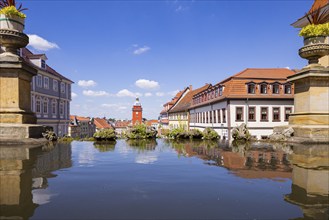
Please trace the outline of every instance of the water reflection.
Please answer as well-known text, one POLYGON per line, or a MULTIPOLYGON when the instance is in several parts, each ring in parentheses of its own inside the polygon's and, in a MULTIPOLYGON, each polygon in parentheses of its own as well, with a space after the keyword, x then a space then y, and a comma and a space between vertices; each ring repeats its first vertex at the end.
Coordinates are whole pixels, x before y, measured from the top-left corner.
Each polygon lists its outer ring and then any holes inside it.
POLYGON ((94 147, 98 150, 100 151, 98 152, 105 152, 114 151, 116 143, 116 141, 108 141, 106 142, 96 142, 94 143, 94 147))
POLYGON ((41 148, 36 148, 32 149, 19 146, 0 147, 0 219, 27 219, 33 215, 35 210, 40 204, 44 204, 44 198, 38 198, 38 194, 33 193, 34 190, 43 189, 48 187, 47 179, 57 176, 51 173, 56 170, 72 166, 71 157, 71 146, 63 144, 55 146, 47 145, 41 148))
POLYGON ((289 158, 293 165, 292 180, 293 184, 292 185, 291 193, 285 196, 285 200, 290 203, 297 205, 303 210, 304 218, 309 219, 329 219, 329 196, 328 198, 329 190, 329 156, 328 145, 316 145, 314 146, 294 145, 294 153, 289 158))
POLYGON ((148 151, 154 151, 158 143, 157 143, 156 139, 130 139, 125 142, 131 147, 138 149, 139 152, 148 151))
POLYGON ((179 155, 190 157, 194 156, 203 159, 205 164, 219 166, 227 168, 234 174, 240 177, 247 178, 267 178, 274 179, 291 178, 291 173, 292 169, 286 155, 291 153, 291 147, 282 145, 281 147, 269 145, 268 146, 246 143, 237 143, 230 145, 227 143, 219 143, 215 141, 171 141, 171 143, 179 155))

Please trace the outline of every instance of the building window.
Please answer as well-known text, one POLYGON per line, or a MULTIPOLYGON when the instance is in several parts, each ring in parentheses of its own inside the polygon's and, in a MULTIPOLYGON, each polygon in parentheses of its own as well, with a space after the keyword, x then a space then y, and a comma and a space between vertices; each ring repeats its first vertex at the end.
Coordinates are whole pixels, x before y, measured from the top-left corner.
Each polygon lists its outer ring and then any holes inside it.
POLYGON ((217 112, 217 123, 221 123, 221 118, 220 109, 218 109, 217 112))
POLYGON ((266 107, 261 107, 261 121, 268 121, 268 108, 266 107))
POLYGON ((279 84, 273 84, 272 87, 272 93, 275 94, 279 94, 279 84))
POLYGON ((53 101, 52 104, 52 115, 56 115, 57 111, 57 107, 56 103, 57 105, 56 101, 53 101))
POLYGON ((243 121, 243 107, 236 107, 236 121, 243 121))
POLYGON ((44 87, 45 89, 49 89, 49 78, 48 77, 44 77, 44 87))
POLYGON ((284 93, 287 94, 291 94, 291 85, 290 84, 286 84, 284 87, 284 93))
POLYGON ((216 87, 215 92, 215 97, 218 97, 218 89, 216 87))
POLYGON ((278 107, 273 107, 273 121, 280 121, 280 108, 278 107))
POLYGON ((260 87, 260 93, 263 94, 267 94, 267 84, 261 84, 260 87))
POLYGON ((285 110, 285 121, 288 121, 289 119, 289 117, 292 112, 292 108, 290 107, 286 107, 285 110))
POLYGON ((222 109, 223 123, 226 123, 226 109, 224 108, 222 109))
POLYGON ((46 64, 45 60, 41 60, 41 68, 46 69, 46 64))
POLYGON ((255 115, 255 107, 249 107, 248 112, 248 120, 251 121, 255 121, 256 120, 255 115))
POLYGON ((46 97, 43 102, 43 114, 48 114, 48 100, 46 97))
POLYGON ((249 95, 250 94, 255 94, 255 84, 252 83, 247 85, 249 95))
POLYGON ((60 104, 60 115, 63 116, 64 114, 64 104, 62 101, 60 104))
POLYGON ((36 107, 35 110, 36 108, 36 113, 41 113, 41 102, 40 98, 37 98, 36 103, 36 107))
POLYGON ((219 96, 222 96, 223 90, 222 85, 219 89, 219 96))
POLYGON ((37 80, 36 85, 37 83, 37 87, 42 87, 42 76, 38 74, 37 77, 36 82, 37 80))
POLYGON ((53 80, 53 89, 54 91, 58 91, 58 81, 54 79, 53 80))
POLYGON ((61 82, 61 87, 60 85, 61 89, 60 87, 61 90, 61 93, 65 93, 65 83, 61 82))

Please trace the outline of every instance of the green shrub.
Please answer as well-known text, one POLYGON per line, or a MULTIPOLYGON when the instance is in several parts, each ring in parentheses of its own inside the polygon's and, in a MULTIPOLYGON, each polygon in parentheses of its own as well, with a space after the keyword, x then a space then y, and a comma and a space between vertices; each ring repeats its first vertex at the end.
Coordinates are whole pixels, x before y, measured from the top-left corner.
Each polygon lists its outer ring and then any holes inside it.
POLYGON ((103 129, 99 131, 95 132, 93 136, 97 141, 110 140, 114 140, 116 139, 116 135, 114 129, 103 129))
POLYGON ((61 142, 71 142, 75 140, 74 138, 67 136, 66 136, 59 138, 58 141, 61 142))
POLYGON ((180 127, 181 128, 176 128, 171 130, 168 135, 168 138, 173 139, 189 139, 190 137, 190 136, 189 132, 180 127))
POLYGON ((214 129, 210 128, 205 128, 203 132, 203 139, 208 140, 212 140, 219 139, 219 135, 218 134, 214 129))
POLYGON ((190 138, 195 139, 202 139, 203 138, 203 134, 200 130, 196 129, 193 129, 189 131, 190 135, 190 138))
POLYGON ((137 124, 131 128, 126 132, 125 137, 129 139, 145 139, 156 138, 157 132, 153 127, 149 127, 144 124, 137 124))

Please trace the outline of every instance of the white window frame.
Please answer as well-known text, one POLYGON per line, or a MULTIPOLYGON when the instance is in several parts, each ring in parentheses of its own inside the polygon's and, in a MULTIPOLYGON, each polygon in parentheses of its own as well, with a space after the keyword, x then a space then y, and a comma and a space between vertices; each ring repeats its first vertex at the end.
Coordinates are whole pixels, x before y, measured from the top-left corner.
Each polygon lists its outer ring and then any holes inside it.
POLYGON ((51 112, 53 116, 57 115, 57 101, 55 100, 52 101, 51 112))
POLYGON ((49 102, 48 98, 44 98, 43 102, 43 106, 42 110, 44 111, 42 111, 44 115, 47 115, 49 111, 49 110, 48 106, 49 102))
POLYGON ((61 93, 65 93, 65 83, 63 82, 61 82, 60 87, 61 93))
POLYGON ((44 76, 44 87, 45 89, 49 89, 49 77, 44 76))
POLYGON ((42 75, 38 74, 36 78, 36 83, 37 87, 42 87, 42 75))
POLYGON ((38 96, 36 99, 35 105, 35 109, 36 113, 41 114, 41 100, 38 96))
POLYGON ((54 79, 53 80, 53 89, 54 91, 58 91, 58 81, 54 79))

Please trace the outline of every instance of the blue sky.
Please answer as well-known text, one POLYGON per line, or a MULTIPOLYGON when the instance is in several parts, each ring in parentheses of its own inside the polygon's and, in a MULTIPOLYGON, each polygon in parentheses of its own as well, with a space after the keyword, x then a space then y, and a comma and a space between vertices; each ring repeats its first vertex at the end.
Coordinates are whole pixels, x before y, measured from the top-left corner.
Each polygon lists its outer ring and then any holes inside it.
POLYGON ((246 68, 263 68, 288 67, 294 69, 302 68, 307 62, 298 56, 298 50, 302 45, 302 39, 298 35, 298 30, 289 25, 309 11, 313 0, 295 1, 275 1, 271 0, 253 1, 114 1, 107 0, 99 1, 79 1, 32 0, 20 2, 28 8, 25 33, 30 35, 30 49, 36 53, 46 53, 48 58, 47 63, 59 72, 75 82, 72 87, 74 95, 71 105, 71 113, 83 116, 112 117, 119 119, 131 119, 131 108, 136 96, 139 96, 143 107, 143 116, 148 119, 157 118, 163 104, 171 99, 174 93, 190 85, 197 89, 207 83, 214 84, 246 68))

